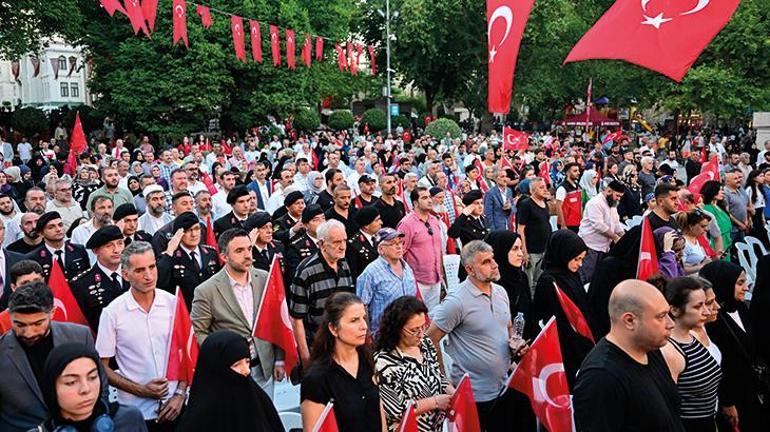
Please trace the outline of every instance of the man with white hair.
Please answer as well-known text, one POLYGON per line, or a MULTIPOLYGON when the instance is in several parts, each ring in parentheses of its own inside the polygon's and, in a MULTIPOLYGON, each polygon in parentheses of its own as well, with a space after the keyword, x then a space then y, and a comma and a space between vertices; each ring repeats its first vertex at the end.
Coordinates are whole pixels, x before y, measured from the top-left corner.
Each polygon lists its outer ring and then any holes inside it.
POLYGON ((49 201, 46 205, 46 212, 55 211, 59 213, 64 224, 65 233, 74 221, 83 216, 83 211, 78 203, 73 200, 73 188, 71 180, 64 178, 58 178, 54 184, 54 199, 49 201))
POLYGON ((290 288, 289 303, 289 312, 291 316, 296 340, 300 356, 305 365, 310 359, 310 348, 313 339, 322 322, 324 306, 328 298, 335 293, 343 291, 355 293, 355 289, 349 268, 345 259, 347 238, 345 226, 337 220, 330 220, 321 224, 317 230, 318 242, 318 251, 301 261, 297 269, 290 288))
POLYGON ((645 198, 648 194, 653 192, 656 185, 656 179, 654 171, 654 158, 650 156, 646 156, 641 159, 641 169, 638 174, 638 181, 642 188, 641 196, 645 198))

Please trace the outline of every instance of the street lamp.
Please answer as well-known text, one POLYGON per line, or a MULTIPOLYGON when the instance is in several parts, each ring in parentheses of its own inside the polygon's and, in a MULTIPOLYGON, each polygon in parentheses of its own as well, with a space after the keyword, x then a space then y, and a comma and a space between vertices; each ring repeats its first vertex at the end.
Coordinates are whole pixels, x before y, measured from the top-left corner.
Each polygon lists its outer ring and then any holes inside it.
MULTIPOLYGON (((391 59, 391 50, 390 45, 391 39, 395 40, 395 36, 390 34, 390 23, 391 17, 389 4, 389 0, 385 0, 385 12, 378 9, 378 13, 385 18, 386 48, 386 71, 387 75, 386 94, 387 127, 387 132, 390 136, 392 129, 391 106, 391 76, 392 72, 390 63, 391 59)), ((399 14, 397 10, 393 15, 393 18, 397 18, 399 14)))

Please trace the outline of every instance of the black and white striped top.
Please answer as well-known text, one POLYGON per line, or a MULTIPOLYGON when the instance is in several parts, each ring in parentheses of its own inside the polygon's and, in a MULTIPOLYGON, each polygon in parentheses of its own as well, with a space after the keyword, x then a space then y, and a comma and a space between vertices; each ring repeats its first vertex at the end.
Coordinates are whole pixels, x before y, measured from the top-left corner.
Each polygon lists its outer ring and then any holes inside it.
POLYGON ((677 386, 681 401, 681 419, 699 419, 715 417, 716 411, 717 394, 722 375, 721 367, 707 349, 694 336, 689 343, 682 343, 670 338, 673 347, 682 354, 685 359, 685 368, 678 377, 677 386))

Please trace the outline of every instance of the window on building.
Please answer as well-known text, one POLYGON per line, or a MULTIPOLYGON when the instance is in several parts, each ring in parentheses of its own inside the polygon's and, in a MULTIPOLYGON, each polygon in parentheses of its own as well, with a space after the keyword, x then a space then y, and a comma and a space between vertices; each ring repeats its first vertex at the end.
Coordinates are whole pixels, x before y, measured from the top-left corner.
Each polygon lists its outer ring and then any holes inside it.
POLYGON ((69 97, 69 87, 68 83, 61 83, 60 87, 60 91, 61 97, 69 97))
POLYGON ((68 69, 67 65, 67 61, 65 57, 66 56, 61 56, 58 58, 59 68, 62 71, 64 71, 68 69))
POLYGON ((71 97, 79 97, 79 88, 77 83, 72 83, 71 85, 71 89, 70 91, 71 97))

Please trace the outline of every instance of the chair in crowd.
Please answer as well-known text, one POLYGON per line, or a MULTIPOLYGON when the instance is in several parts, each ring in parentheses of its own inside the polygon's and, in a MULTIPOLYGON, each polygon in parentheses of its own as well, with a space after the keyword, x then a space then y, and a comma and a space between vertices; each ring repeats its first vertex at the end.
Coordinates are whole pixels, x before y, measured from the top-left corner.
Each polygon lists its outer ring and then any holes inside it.
POLYGON ((445 337, 441 339, 439 343, 443 361, 445 373, 449 374, 453 364, 453 359, 448 354, 446 349, 448 342, 448 337, 445 337))
POLYGON ((445 255, 443 260, 444 268, 447 280, 447 293, 452 291, 460 284, 458 273, 459 275, 460 256, 455 254, 451 254, 449 255, 445 255))
POLYGON ((286 432, 300 432, 303 430, 301 414, 294 412, 280 412, 279 416, 283 426, 286 432))
POLYGON ((754 237, 750 236, 745 236, 745 242, 755 253, 759 250, 760 254, 756 256, 763 256, 768 254, 767 248, 765 246, 760 240, 754 237))
POLYGON ((746 271, 747 278, 752 284, 756 277, 756 268, 758 259, 754 250, 749 244, 743 242, 739 242, 734 245, 736 248, 740 266, 746 271))

